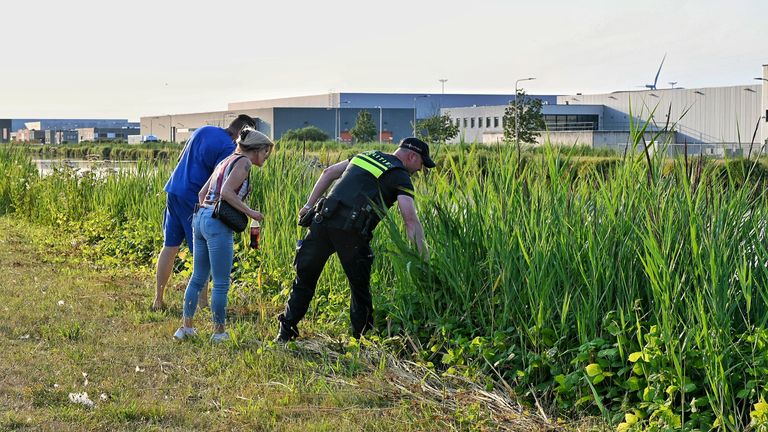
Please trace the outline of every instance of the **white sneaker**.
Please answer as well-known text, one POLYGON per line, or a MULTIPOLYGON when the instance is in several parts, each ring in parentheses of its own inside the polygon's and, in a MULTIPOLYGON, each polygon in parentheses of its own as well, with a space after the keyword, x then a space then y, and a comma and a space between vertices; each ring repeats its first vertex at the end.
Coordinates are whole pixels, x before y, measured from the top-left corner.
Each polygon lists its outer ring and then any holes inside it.
POLYGON ((174 333, 173 337, 178 340, 184 340, 185 338, 197 336, 197 332, 195 328, 182 326, 178 328, 176 332, 174 333))
POLYGON ((216 343, 222 342, 230 340, 230 336, 228 332, 224 332, 222 333, 216 333, 211 336, 211 342, 216 343))

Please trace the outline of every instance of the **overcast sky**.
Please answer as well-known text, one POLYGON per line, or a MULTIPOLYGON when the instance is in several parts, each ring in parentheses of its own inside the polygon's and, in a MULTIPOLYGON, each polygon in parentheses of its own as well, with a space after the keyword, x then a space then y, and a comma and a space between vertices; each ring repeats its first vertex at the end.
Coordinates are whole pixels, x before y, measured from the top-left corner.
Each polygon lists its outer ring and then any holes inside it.
POLYGON ((2 7, 0 74, 0 118, 126 118, 137 121, 139 116, 224 110, 229 102, 323 93, 330 90, 353 92, 440 92, 440 78, 446 78, 446 93, 513 93, 515 79, 532 76, 538 79, 524 84, 528 94, 599 93, 633 89, 652 82, 663 55, 667 55, 657 86, 703 87, 754 84, 768 58, 768 0, 645 0, 628 4, 616 0, 460 1, 389 0, 385 2, 351 1, 193 1, 134 0, 127 2, 75 0, 65 1, 6 1, 2 7))

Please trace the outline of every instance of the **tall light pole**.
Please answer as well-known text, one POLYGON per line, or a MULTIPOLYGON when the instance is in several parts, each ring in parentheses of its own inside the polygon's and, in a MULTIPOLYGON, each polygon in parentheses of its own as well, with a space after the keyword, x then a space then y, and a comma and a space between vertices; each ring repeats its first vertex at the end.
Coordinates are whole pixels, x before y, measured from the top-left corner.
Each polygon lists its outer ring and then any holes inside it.
POLYGON ((420 98, 426 98, 430 96, 431 95, 418 95, 413 97, 413 135, 415 138, 416 134, 416 121, 417 117, 416 106, 416 100, 420 98))
POLYGON ((447 79, 443 79, 445 78, 437 80, 441 83, 441 96, 440 100, 439 109, 440 111, 442 108, 442 103, 444 96, 445 82, 447 82, 447 79))
POLYGON ((380 112, 379 119, 379 142, 383 142, 382 136, 383 134, 383 121, 382 123, 383 115, 383 110, 382 106, 377 106, 374 108, 378 108, 380 112))
POLYGON ((341 126, 340 123, 340 110, 341 104, 348 104, 350 103, 349 99, 344 101, 340 101, 339 104, 336 109, 336 117, 335 121, 336 131, 336 136, 335 140, 338 142, 340 139, 341 126))
POLYGON ((524 81, 535 80, 534 76, 529 78, 519 79, 515 81, 515 140, 519 149, 519 121, 518 114, 519 110, 518 95, 518 82, 524 81))
MULTIPOLYGON (((760 77, 755 77, 754 79, 759 81, 763 81, 763 101, 766 101, 766 97, 765 92, 766 88, 768 88, 768 78, 760 77)), ((768 135, 767 137, 765 132, 763 138, 764 139, 763 150, 767 144, 768 146, 768 135)), ((768 123, 768 108, 765 117, 765 123, 768 123)), ((766 126, 763 126, 763 130, 766 130, 766 126)))
POLYGON ((169 141, 175 143, 175 126, 173 125, 172 114, 169 114, 169 141))

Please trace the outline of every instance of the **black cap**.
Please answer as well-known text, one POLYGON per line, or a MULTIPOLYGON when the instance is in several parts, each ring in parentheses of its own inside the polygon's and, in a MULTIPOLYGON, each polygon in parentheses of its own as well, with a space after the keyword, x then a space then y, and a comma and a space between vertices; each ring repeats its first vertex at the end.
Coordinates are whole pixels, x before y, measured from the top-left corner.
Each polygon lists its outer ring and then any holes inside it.
POLYGON ((428 168, 434 168, 436 165, 434 161, 430 158, 429 152, 429 148, 428 144, 421 140, 417 138, 413 137, 407 137, 400 142, 399 147, 411 150, 419 154, 422 158, 424 166, 428 168))

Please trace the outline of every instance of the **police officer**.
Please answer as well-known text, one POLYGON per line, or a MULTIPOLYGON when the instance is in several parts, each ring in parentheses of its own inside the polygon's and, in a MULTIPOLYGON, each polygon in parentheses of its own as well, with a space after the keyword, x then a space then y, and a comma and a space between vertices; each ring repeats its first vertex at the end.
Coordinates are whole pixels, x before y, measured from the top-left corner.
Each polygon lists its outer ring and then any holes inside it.
POLYGON ((297 325, 306 313, 315 291, 318 279, 329 257, 336 252, 349 281, 351 294, 350 313, 353 337, 358 338, 373 326, 373 310, 370 291, 370 276, 373 259, 370 243, 373 231, 389 207, 397 202, 408 236, 416 245, 423 257, 427 255, 423 230, 415 209, 411 176, 425 167, 432 168, 436 165, 430 158, 428 144, 416 138, 410 137, 402 140, 397 150, 392 154, 375 151, 365 152, 326 168, 314 186, 306 205, 299 212, 300 218, 311 228, 297 250, 295 260, 296 276, 284 313, 278 317, 280 327, 276 342, 287 342, 299 336, 297 325), (321 199, 321 195, 339 178, 328 197, 321 199))

